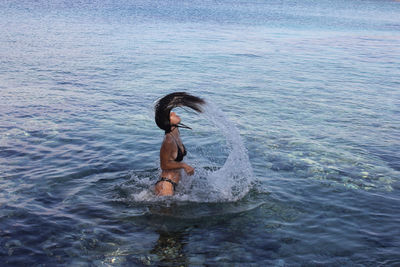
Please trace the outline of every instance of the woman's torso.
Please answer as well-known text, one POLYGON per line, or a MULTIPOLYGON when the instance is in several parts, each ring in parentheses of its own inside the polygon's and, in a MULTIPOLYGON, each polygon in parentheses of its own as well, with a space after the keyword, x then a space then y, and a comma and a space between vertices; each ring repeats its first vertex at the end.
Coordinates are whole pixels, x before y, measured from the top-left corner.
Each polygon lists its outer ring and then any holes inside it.
MULTIPOLYGON (((182 142, 181 142, 179 134, 175 136, 171 133, 170 133, 173 138, 175 142, 175 148, 173 149, 171 157, 176 161, 180 162, 186 154, 186 149, 182 142)), ((166 170, 162 169, 161 176, 170 179, 176 183, 178 183, 180 179, 181 175, 181 169, 172 169, 166 170)))

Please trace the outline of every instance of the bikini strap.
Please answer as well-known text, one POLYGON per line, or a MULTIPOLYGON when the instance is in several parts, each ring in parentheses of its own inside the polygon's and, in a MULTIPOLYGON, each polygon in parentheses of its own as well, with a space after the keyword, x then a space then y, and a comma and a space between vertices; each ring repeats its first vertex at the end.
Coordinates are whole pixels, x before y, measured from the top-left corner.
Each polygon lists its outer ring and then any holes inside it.
MULTIPOLYGON (((177 140, 172 133, 171 135, 173 138, 178 148, 181 150, 177 140)), ((185 149, 183 143, 182 144, 183 148, 185 149)), ((186 151, 187 150, 185 150, 185 151, 186 151)))

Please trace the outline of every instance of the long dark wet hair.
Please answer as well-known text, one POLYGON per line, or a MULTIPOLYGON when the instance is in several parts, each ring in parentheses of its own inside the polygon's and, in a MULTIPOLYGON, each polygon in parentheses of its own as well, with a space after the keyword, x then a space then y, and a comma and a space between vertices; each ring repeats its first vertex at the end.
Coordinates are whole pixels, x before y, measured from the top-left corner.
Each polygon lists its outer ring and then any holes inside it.
POLYGON ((185 106, 190 108, 198 112, 202 112, 201 106, 206 103, 204 100, 198 97, 188 94, 184 92, 176 92, 167 95, 157 101, 155 105, 155 121, 158 127, 163 130, 167 133, 171 132, 171 127, 173 126, 178 127, 191 128, 181 123, 177 125, 171 125, 170 120, 170 113, 173 108, 185 106))

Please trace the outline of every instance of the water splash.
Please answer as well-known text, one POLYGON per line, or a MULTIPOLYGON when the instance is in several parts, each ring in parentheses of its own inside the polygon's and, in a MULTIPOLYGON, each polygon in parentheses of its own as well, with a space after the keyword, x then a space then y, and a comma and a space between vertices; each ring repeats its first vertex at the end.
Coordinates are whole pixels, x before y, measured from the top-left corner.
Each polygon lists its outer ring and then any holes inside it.
MULTIPOLYGON (((207 121, 212 123, 224 137, 226 142, 226 151, 228 156, 223 166, 218 169, 201 168, 197 171, 198 177, 194 177, 193 181, 199 181, 197 185, 202 189, 208 189, 207 201, 235 201, 244 197, 250 190, 253 179, 253 174, 247 151, 244 145, 239 132, 235 126, 216 105, 213 104, 209 101, 207 101, 207 105, 205 106, 204 115, 207 119, 207 121), (204 177, 206 179, 195 179, 204 177), (204 188, 201 187, 202 184, 204 188)), ((199 200, 203 199, 202 192, 194 191, 191 197, 199 200)))
MULTIPOLYGON (((213 166, 210 168, 209 164, 201 164, 201 162, 212 162, 213 155, 209 155, 210 159, 201 158, 187 163, 195 167, 195 174, 192 176, 187 176, 182 170, 182 177, 176 193, 173 197, 156 197, 152 191, 154 184, 158 177, 151 181, 147 177, 143 180, 136 175, 131 178, 135 180, 142 189, 138 192, 133 193, 131 197, 134 201, 145 202, 164 201, 169 199, 181 201, 202 202, 229 202, 236 201, 244 197, 248 193, 252 186, 253 182, 253 173, 248 154, 238 130, 235 126, 215 104, 208 101, 204 108, 204 112, 201 116, 205 117, 207 122, 212 124, 214 129, 207 138, 213 138, 212 134, 221 135, 225 140, 225 144, 218 144, 227 156, 225 162, 220 166, 213 166), (142 187, 145 183, 147 188, 142 187)), ((203 155, 200 157, 207 157, 207 155, 203 155)), ((215 149, 213 153, 217 153, 215 149)))

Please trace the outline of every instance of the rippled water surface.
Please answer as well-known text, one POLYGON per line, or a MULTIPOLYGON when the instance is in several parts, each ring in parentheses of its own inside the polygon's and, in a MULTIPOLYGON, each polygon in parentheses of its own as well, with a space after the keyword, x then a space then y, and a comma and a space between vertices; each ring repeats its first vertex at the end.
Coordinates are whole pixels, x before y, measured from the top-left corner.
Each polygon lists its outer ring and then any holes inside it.
POLYGON ((91 266, 394 266, 400 265, 400 22, 400 2, 383 0, 295 1, 256 0, 244 1, 60 1, 28 1, 4 0, 0 5, 0 265, 91 266), (193 177, 184 176, 174 197, 156 198, 151 190, 159 175, 159 150, 163 135, 153 121, 153 104, 159 97, 174 91, 185 91, 204 98, 208 103, 203 114, 198 115, 186 109, 176 109, 184 122, 194 129, 180 131, 188 153, 185 161, 197 169, 193 177))

